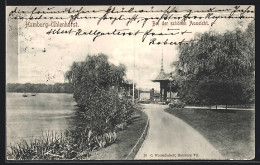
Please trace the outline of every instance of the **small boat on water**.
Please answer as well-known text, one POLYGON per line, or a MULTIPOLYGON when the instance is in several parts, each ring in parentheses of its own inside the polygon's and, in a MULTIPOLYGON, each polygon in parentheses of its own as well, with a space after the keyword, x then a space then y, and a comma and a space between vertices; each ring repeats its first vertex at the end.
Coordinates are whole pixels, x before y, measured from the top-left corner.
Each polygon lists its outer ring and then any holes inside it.
POLYGON ((36 93, 32 93, 31 96, 36 96, 36 93))
POLYGON ((22 96, 24 97, 28 97, 29 96, 24 93, 22 96))

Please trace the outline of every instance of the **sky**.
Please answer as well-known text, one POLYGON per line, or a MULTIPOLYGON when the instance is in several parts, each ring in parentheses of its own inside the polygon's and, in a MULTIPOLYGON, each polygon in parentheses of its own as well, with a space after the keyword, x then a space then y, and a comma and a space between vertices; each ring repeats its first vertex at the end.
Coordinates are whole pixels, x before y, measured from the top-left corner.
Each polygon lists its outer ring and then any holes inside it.
MULTIPOLYGON (((148 36, 144 42, 142 42, 142 34, 135 37, 131 36, 103 36, 99 37, 93 42, 93 36, 79 36, 63 34, 64 35, 47 35, 46 32, 52 28, 55 29, 55 27, 25 27, 27 20, 19 20, 18 26, 19 30, 18 35, 18 83, 47 83, 51 84, 59 82, 64 82, 64 73, 69 70, 73 62, 83 61, 89 53, 91 55, 101 53, 108 55, 110 62, 116 65, 123 64, 127 66, 126 78, 129 80, 134 80, 138 87, 144 89, 150 89, 152 88, 159 89, 159 84, 150 81, 155 79, 159 73, 161 65, 161 58, 163 53, 163 62, 164 70, 167 74, 175 69, 171 67, 171 63, 178 60, 178 53, 177 46, 169 45, 149 45, 149 40, 154 37, 148 36)), ((213 26, 205 25, 189 26, 189 19, 186 25, 164 25, 152 26, 154 22, 148 21, 143 28, 142 24, 134 22, 127 26, 125 21, 117 21, 112 25, 110 20, 102 21, 97 26, 97 20, 83 20, 76 20, 79 26, 73 29, 81 28, 83 31, 96 30, 107 32, 113 31, 115 28, 120 29, 129 29, 129 31, 134 31, 138 30, 145 31, 151 29, 156 32, 165 32, 170 28, 179 29, 178 32, 185 31, 191 32, 184 35, 166 36, 155 37, 159 40, 163 41, 167 38, 171 41, 180 41, 184 38, 188 40, 192 39, 196 33, 202 33, 211 30, 219 33, 223 33, 228 30, 233 30, 238 27, 245 29, 247 25, 252 19, 244 19, 240 20, 234 19, 219 19, 213 26), (238 21, 241 22, 239 26, 238 21)), ((190 9, 195 10, 206 10, 215 7, 218 9, 231 8, 235 6, 176 6, 177 11, 190 9)), ((101 9, 107 9, 109 6, 84 6, 84 10, 101 9)), ((51 21, 45 20, 29 20, 30 23, 45 23, 51 21)), ((142 14, 143 17, 159 16, 163 13, 142 14)), ((135 6, 135 9, 151 9, 151 6, 135 6)), ((154 9, 166 9, 170 6, 154 6, 154 9)), ((19 7, 19 9, 31 11, 34 7, 19 7)), ((105 13, 93 13, 86 16, 101 16, 105 13)), ((117 10, 123 7, 127 9, 133 6, 116 6, 117 10)), ((57 7, 53 10, 61 10, 65 8, 64 6, 57 7)), ((48 7, 37 7, 38 10, 46 10, 48 7)), ((11 11, 15 7, 8 7, 7 13, 11 11)), ((124 14, 124 16, 133 16, 133 14, 124 14)), ((11 67, 12 63, 7 63, 7 67, 11 67)), ((242 6, 241 8, 245 9, 249 6, 242 6)), ((61 22, 70 21, 68 20, 62 21, 54 20, 61 22)), ((80 8, 80 6, 74 6, 74 8, 80 8)), ((210 24, 213 20, 207 20, 210 24)), ((6 56, 12 55, 7 52, 6 56)), ((7 24, 7 29, 11 27, 7 24)), ((250 10, 254 9, 253 5, 250 10)), ((178 14, 183 16, 183 13, 178 14)))

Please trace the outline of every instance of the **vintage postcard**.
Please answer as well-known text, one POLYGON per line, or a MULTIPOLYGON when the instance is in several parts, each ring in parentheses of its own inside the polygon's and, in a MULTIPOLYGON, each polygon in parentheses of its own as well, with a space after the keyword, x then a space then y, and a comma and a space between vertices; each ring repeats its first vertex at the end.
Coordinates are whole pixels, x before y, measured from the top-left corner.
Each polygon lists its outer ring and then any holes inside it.
POLYGON ((251 160, 255 158, 255 6, 251 5, 164 5, 86 6, 6 6, 6 160, 163 160, 251 160))

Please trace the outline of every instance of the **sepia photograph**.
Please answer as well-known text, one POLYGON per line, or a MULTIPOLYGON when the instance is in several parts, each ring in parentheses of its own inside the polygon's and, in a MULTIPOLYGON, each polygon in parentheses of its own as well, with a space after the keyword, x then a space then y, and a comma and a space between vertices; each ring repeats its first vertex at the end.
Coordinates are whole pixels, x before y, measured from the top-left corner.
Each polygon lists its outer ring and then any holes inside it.
POLYGON ((106 160, 250 160, 255 159, 255 5, 109 5, 53 6, 6 6, 6 107, 5 158, 7 162, 17 161, 106 160))

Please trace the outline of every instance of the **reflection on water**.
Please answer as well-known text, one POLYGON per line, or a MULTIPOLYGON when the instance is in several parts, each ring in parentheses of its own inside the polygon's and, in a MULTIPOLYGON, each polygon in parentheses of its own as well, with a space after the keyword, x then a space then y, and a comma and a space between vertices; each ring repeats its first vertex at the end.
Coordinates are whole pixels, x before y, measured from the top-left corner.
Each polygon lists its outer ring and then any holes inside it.
POLYGON ((72 94, 66 94, 40 93, 35 96, 28 95, 28 97, 22 97, 23 93, 6 93, 6 128, 7 144, 13 143, 18 141, 23 138, 23 139, 28 140, 34 137, 38 137, 42 134, 42 130, 52 130, 60 132, 66 129, 72 129, 73 123, 76 120, 75 113, 77 107, 72 94))

